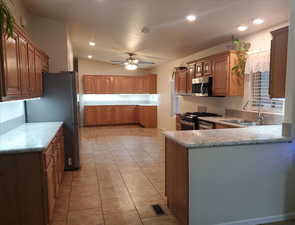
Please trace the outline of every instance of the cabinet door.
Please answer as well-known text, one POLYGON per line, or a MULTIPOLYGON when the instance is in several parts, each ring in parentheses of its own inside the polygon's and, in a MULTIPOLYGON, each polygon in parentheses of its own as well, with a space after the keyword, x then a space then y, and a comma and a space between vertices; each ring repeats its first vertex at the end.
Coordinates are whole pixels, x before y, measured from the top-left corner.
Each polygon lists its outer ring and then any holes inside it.
POLYGON ((143 76, 138 76, 134 78, 135 80, 135 88, 134 93, 140 93, 138 94, 145 93, 149 93, 147 92, 148 90, 149 89, 145 88, 145 78, 147 77, 143 76))
POLYGON ((24 37, 20 36, 19 39, 19 44, 20 60, 20 64, 21 84, 21 92, 24 97, 29 95, 30 93, 30 82, 29 69, 28 50, 28 43, 26 39, 24 37))
POLYGON ((288 27, 286 27, 279 30, 273 32, 272 31, 273 39, 271 43, 271 58, 269 88, 269 93, 271 98, 284 98, 285 96, 286 75, 287 67, 288 42, 288 27))
POLYGON ((203 63, 203 75, 206 76, 212 75, 212 61, 210 60, 205 60, 203 63))
POLYGON ((192 79, 194 79, 195 75, 195 64, 192 64, 191 66, 190 64, 187 72, 187 93, 190 94, 192 93, 192 79))
POLYGON ((175 81, 176 93, 179 94, 186 94, 187 90, 187 70, 178 70, 175 75, 175 81))
POLYGON ((48 213, 49 221, 52 221, 54 211, 55 201, 55 175, 54 164, 53 159, 52 159, 45 173, 46 173, 46 179, 47 195, 48 209, 48 213))
POLYGON ((229 59, 228 55, 224 55, 226 56, 220 56, 214 59, 213 68, 214 66, 213 73, 213 96, 226 96, 227 92, 227 87, 229 68, 229 59))
POLYGON ((146 79, 147 81, 147 92, 144 93, 156 94, 157 92, 157 76, 154 74, 150 75, 148 75, 146 79))
POLYGON ((36 83, 36 93, 38 97, 42 96, 43 90, 43 74, 42 67, 43 69, 42 62, 42 56, 40 52, 35 49, 35 67, 36 83))
POLYGON ((28 48, 28 66, 29 76, 30 92, 30 96, 37 96, 37 83, 36 79, 35 64, 35 56, 34 49, 29 43, 28 48))
POLYGON ((112 92, 113 87, 112 82, 112 78, 111 76, 105 77, 107 76, 95 76, 95 93, 98 94, 111 94, 112 92))
POLYGON ((196 67, 195 76, 198 77, 203 76, 203 62, 198 62, 196 63, 196 67))
POLYGON ((95 78, 93 77, 95 76, 92 76, 84 75, 83 80, 83 86, 84 94, 95 94, 96 82, 95 78))
POLYGON ((4 37, 4 62, 5 70, 4 74, 5 80, 5 92, 6 96, 13 97, 20 97, 21 95, 21 79, 19 65, 19 56, 18 39, 18 35, 14 32, 12 37, 4 37))
POLYGON ((92 126, 97 124, 97 107, 93 106, 86 106, 84 109, 84 122, 85 126, 92 126))

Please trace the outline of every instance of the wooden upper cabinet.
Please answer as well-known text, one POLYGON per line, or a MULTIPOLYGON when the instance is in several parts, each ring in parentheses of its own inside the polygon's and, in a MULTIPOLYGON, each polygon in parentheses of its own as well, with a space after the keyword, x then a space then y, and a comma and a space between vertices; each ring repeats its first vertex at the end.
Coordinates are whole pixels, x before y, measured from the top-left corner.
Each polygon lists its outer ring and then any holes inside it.
POLYGON ((148 94, 152 94, 157 92, 157 75, 130 76, 126 76, 106 75, 84 75, 83 78, 84 93, 87 94, 148 94))
POLYGON ((210 60, 205 60, 203 63, 203 74, 204 76, 208 76, 212 75, 212 61, 210 60))
POLYGON ((213 64, 212 68, 213 82, 213 96, 243 96, 244 94, 244 75, 240 76, 236 74, 232 71, 233 66, 236 65, 237 61, 237 56, 235 52, 234 51, 230 51, 225 53, 214 56, 212 59, 213 64))
POLYGON ((196 78, 195 77, 196 68, 196 64, 191 64, 188 66, 187 75, 187 93, 190 94, 192 93, 192 79, 196 78))
POLYGON ((175 74, 175 83, 176 93, 179 94, 186 94, 187 92, 187 70, 185 69, 181 69, 183 70, 177 70, 175 74))
POLYGON ((203 75, 203 62, 196 62, 195 67, 195 77, 199 77, 203 75))
POLYGON ((83 81, 84 93, 87 94, 93 94, 95 93, 96 85, 95 80, 93 76, 84 75, 83 77, 83 81))
POLYGON ((29 69, 28 50, 28 42, 24 37, 20 36, 19 39, 19 44, 20 60, 20 64, 21 84, 21 94, 24 96, 29 96, 30 94, 30 84, 29 69))
POLYGON ((5 93, 6 97, 17 97, 21 96, 21 78, 19 64, 19 57, 18 38, 18 34, 14 32, 12 37, 4 37, 3 49, 4 59, 4 71, 5 89, 5 93))
POLYGON ((30 95, 33 96, 37 96, 37 84, 36 79, 35 62, 35 51, 33 47, 29 43, 28 48, 28 67, 29 77, 30 91, 30 95))
POLYGON ((42 96, 43 88, 43 59, 42 55, 39 51, 35 50, 35 66, 36 84, 36 92, 37 96, 42 96))
POLYGON ((15 24, 14 29, 13 36, 8 38, 6 34, 2 34, 1 57, 0 63, 3 68, 0 75, 0 101, 12 100, 17 99, 24 99, 30 97, 40 97, 42 94, 42 71, 48 71, 48 56, 35 47, 21 28, 16 25, 15 24))
POLYGON ((227 87, 229 68, 229 59, 228 55, 224 55, 226 56, 220 56, 215 58, 213 65, 214 70, 213 83, 213 95, 216 96, 226 96, 227 94, 227 87))
POLYGON ((288 43, 288 27, 285 27, 278 30, 271 32, 271 33, 273 37, 271 44, 271 59, 270 68, 269 93, 271 98, 284 98, 285 96, 286 77, 287 65, 288 43))

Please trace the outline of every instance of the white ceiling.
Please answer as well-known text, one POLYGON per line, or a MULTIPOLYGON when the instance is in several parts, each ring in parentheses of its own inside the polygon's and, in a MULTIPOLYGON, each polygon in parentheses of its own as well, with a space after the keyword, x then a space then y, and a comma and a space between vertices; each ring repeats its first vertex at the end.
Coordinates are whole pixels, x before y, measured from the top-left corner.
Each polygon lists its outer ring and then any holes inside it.
POLYGON ((90 54, 97 60, 105 61, 126 59, 123 53, 128 51, 138 53, 143 59, 159 63, 189 55, 197 51, 231 39, 232 35, 242 35, 236 29, 239 24, 249 24, 249 30, 242 33, 245 35, 288 21, 289 16, 290 0, 41 0, 24 0, 26 6, 32 13, 54 19, 65 21, 68 25, 73 44, 75 56, 86 57, 90 54), (197 22, 191 24, 185 21, 185 16, 191 13, 198 15, 197 22), (251 20, 257 17, 265 19, 266 23, 258 26, 251 25, 251 20), (141 32, 143 27, 148 27, 151 31, 146 34, 141 32), (89 41, 96 41, 96 46, 91 48, 88 44, 89 41))

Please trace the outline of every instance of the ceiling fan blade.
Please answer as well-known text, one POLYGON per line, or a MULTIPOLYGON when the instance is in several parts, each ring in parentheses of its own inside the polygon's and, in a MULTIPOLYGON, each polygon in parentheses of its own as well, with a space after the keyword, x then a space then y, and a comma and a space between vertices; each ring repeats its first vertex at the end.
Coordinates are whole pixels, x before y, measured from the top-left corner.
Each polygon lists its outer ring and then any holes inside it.
POLYGON ((152 62, 141 61, 137 64, 139 64, 152 65, 156 63, 152 62))
POLYGON ((111 61, 111 63, 116 64, 123 64, 125 62, 121 61, 111 61))

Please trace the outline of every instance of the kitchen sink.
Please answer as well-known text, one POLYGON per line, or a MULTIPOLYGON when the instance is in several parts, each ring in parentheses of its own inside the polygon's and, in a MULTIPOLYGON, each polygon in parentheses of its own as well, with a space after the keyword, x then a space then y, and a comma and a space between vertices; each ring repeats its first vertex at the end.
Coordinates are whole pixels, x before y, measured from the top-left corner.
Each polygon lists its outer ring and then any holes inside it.
POLYGON ((224 122, 236 124, 244 126, 256 126, 259 124, 255 122, 254 121, 244 120, 221 120, 224 122))

